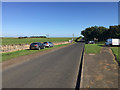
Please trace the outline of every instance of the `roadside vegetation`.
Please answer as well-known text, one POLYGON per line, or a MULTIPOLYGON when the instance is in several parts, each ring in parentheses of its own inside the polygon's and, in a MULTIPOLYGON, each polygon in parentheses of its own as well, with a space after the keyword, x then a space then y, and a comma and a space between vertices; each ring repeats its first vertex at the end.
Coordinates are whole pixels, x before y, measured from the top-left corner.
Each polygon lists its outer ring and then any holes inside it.
POLYGON ((103 44, 104 45, 106 41, 99 41, 101 42, 96 41, 95 43, 98 44, 103 44))
POLYGON ((115 56, 119 63, 120 63, 120 47, 111 47, 112 50, 115 56))
POLYGON ((81 33, 84 37, 85 40, 90 41, 88 40, 93 40, 97 39, 99 41, 104 41, 108 39, 109 38, 119 38, 120 36, 120 25, 115 25, 117 26, 109 26, 109 28, 108 28, 101 26, 95 26, 89 27, 82 31, 81 33))
POLYGON ((2 45, 6 45, 19 44, 29 44, 35 42, 47 42, 45 41, 54 42, 59 42, 72 40, 72 38, 25 38, 21 39, 17 38, 2 38, 2 45))
MULTIPOLYGON (((53 49, 67 45, 72 44, 70 43, 66 44, 56 45, 54 47, 42 49, 40 50, 23 50, 11 52, 6 53, 2 53, 2 61, 4 61, 14 58, 21 56, 32 54, 37 52, 41 52, 47 50, 53 49)), ((73 41, 73 43, 74 43, 74 42, 73 41)))
POLYGON ((85 44, 85 53, 87 54, 91 54, 89 53, 95 54, 100 53, 101 47, 103 44, 85 44))
MULTIPOLYGON (((116 25, 112 26, 108 26, 110 27, 108 28, 101 26, 92 26, 85 29, 80 33, 84 36, 84 40, 87 42, 88 41, 95 41, 96 44, 86 44, 85 47, 85 53, 89 54, 90 53, 100 53, 101 45, 104 45, 107 39, 111 39, 114 38, 119 39, 120 37, 120 25, 116 25)), ((120 54, 119 56, 120 52, 120 47, 111 47, 112 50, 115 56, 119 63, 120 63, 120 54)))

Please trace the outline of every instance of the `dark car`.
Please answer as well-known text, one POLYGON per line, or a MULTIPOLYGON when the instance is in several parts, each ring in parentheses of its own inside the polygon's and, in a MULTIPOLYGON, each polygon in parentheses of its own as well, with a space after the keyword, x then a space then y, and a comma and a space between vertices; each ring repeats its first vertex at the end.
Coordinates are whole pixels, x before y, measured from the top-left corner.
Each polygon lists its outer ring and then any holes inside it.
POLYGON ((44 43, 45 47, 53 47, 55 45, 51 42, 44 42, 43 45, 44 43))
POLYGON ((46 46, 42 43, 36 42, 37 43, 33 43, 30 45, 30 49, 37 49, 38 50, 46 48, 44 47, 46 46))

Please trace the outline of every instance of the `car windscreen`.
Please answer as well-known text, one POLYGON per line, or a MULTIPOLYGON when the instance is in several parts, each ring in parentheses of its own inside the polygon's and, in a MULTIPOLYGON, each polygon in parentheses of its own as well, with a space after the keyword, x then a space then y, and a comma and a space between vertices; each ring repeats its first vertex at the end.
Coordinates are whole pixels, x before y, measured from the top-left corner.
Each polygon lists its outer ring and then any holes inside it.
POLYGON ((44 42, 45 45, 47 42, 44 42))
POLYGON ((30 45, 35 45, 39 43, 33 43, 30 45))
POLYGON ((112 39, 107 39, 107 42, 112 42, 112 39))

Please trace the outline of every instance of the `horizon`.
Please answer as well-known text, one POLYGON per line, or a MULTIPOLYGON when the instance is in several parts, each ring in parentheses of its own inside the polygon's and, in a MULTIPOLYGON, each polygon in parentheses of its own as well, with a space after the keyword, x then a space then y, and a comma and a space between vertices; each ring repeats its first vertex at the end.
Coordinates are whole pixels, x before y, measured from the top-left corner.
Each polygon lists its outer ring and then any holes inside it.
MULTIPOLYGON (((72 40, 73 37, 46 37, 47 38, 71 38, 72 40)), ((17 37, 0 37, 1 38, 19 38, 17 37)), ((26 37, 28 38, 23 38, 25 39, 32 38, 30 37, 26 37)), ((76 38, 78 37, 74 37, 75 38, 76 38)), ((41 37, 41 39, 42 39, 42 38, 41 37)))

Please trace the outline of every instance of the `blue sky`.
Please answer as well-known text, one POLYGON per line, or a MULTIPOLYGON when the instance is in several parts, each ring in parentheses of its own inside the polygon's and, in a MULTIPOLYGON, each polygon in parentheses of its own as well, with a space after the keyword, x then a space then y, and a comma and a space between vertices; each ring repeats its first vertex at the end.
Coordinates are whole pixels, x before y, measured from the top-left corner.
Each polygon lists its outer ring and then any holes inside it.
POLYGON ((73 33, 74 33, 76 37, 79 36, 80 36, 82 30, 86 29, 85 28, 97 25, 98 26, 103 26, 108 28, 111 25, 117 25, 118 23, 118 3, 116 2, 72 2, 3 2, 2 5, 2 32, 3 36, 8 37, 15 36, 13 37, 20 36, 25 36, 40 35, 44 35, 48 34, 51 37, 71 37, 73 33))

